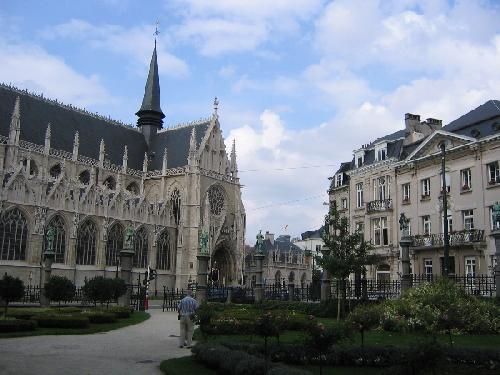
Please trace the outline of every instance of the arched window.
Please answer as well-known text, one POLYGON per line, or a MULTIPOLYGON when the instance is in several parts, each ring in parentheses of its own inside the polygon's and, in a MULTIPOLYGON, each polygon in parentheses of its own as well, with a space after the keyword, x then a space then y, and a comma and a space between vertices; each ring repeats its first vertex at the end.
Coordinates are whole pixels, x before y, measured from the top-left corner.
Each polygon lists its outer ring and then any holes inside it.
POLYGON ((123 248, 124 230, 122 225, 116 222, 111 228, 108 233, 107 237, 106 250, 106 265, 112 266, 116 266, 118 262, 119 253, 123 248))
POLYGON ((277 271, 275 275, 275 283, 276 285, 280 285, 281 281, 282 278, 281 273, 280 271, 277 271))
POLYGON ((174 189, 174 190, 171 195, 171 203, 172 211, 171 213, 174 219, 175 224, 178 225, 180 221, 181 209, 181 198, 180 193, 178 189, 174 189))
POLYGON ((35 161, 31 159, 29 160, 25 158, 22 161, 23 166, 25 171, 28 172, 28 163, 29 165, 29 175, 32 176, 36 176, 37 172, 38 174, 38 169, 35 161))
POLYGON ((61 170, 61 166, 58 162, 58 164, 56 164, 50 168, 49 173, 52 178, 56 178, 61 174, 62 168, 61 170))
POLYGON ((104 186, 107 188, 111 190, 114 190, 116 186, 116 182, 114 178, 115 177, 109 176, 104 180, 103 185, 104 186))
POLYGON ((212 185, 208 191, 208 195, 210 207, 211 214, 217 216, 221 215, 222 212, 224 208, 224 191, 222 187, 218 185, 212 185))
POLYGON ((91 265, 95 264, 96 254, 97 228, 93 221, 87 219, 79 228, 77 234, 76 260, 76 264, 83 265, 91 265))
POLYGON ((295 276, 293 271, 291 271, 289 275, 288 281, 290 282, 294 282, 295 280, 295 276))
POLYGON ((131 192, 131 193, 136 195, 139 194, 139 188, 137 184, 138 183, 132 182, 126 188, 127 191, 131 192))
POLYGON ((86 171, 81 172, 79 176, 79 182, 83 184, 88 185, 90 181, 90 172, 88 170, 84 170, 86 171))
POLYGON ((52 218, 47 226, 46 225, 43 247, 44 252, 47 248, 48 244, 47 237, 47 232, 51 227, 54 231, 54 235, 53 250, 55 253, 54 263, 64 263, 65 259, 65 252, 66 236, 65 223, 63 219, 60 215, 57 215, 52 218))
POLYGON ((134 244, 134 248, 135 252, 134 256, 133 265, 134 267, 145 268, 148 266, 148 238, 147 233, 144 227, 142 227, 135 233, 134 244))
POLYGON ((26 252, 28 229, 26 219, 19 209, 15 208, 5 213, 0 219, 0 260, 25 260, 26 252))
POLYGON ((157 260, 156 264, 158 269, 165 270, 171 270, 171 248, 170 237, 165 229, 160 235, 157 241, 157 260))

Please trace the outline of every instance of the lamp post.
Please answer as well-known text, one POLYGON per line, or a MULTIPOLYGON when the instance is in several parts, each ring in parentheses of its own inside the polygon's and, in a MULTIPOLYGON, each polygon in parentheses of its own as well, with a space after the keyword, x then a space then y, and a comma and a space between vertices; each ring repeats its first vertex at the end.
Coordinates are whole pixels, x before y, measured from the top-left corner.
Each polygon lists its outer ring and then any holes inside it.
POLYGON ((443 264, 444 272, 444 276, 448 278, 449 272, 449 241, 448 224, 447 201, 447 195, 446 182, 445 167, 446 163, 445 159, 446 155, 445 145, 445 141, 440 142, 441 156, 441 160, 442 194, 443 216, 444 254, 444 259, 443 264))

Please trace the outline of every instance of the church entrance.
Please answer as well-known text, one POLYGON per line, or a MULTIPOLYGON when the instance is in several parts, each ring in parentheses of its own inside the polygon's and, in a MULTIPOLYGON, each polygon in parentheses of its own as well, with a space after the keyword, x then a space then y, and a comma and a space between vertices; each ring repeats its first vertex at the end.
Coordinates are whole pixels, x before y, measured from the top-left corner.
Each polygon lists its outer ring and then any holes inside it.
POLYGON ((216 287, 220 287, 228 285, 232 283, 235 279, 235 268, 234 259, 232 255, 228 245, 224 243, 217 246, 212 255, 211 260, 211 266, 209 276, 209 284, 216 287))

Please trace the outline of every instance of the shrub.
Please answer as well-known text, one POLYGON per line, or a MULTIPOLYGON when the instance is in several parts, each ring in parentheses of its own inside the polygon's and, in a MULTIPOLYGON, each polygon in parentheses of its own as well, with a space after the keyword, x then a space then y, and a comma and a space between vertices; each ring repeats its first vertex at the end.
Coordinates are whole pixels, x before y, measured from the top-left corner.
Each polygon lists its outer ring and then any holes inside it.
POLYGON ((125 319, 129 318, 132 313, 132 312, 131 308, 124 306, 112 306, 105 310, 108 312, 114 314, 117 319, 125 319))
POLYGON ((255 333, 260 336, 264 337, 265 347, 265 355, 267 359, 267 341, 268 337, 273 336, 279 337, 280 331, 280 321, 270 312, 266 312, 260 316, 255 323, 255 333))
POLYGON ((97 276, 92 279, 85 282, 85 284, 82 288, 83 293, 85 297, 96 305, 99 302, 101 305, 117 299, 126 292, 126 286, 122 279, 116 279, 105 278, 102 276, 97 276))
POLYGON ((361 344, 364 348, 364 332, 378 326, 380 322, 381 311, 380 307, 376 305, 372 306, 368 305, 360 305, 352 312, 350 314, 348 319, 353 328, 359 332, 361 336, 361 344))
POLYGON ((383 328, 392 329, 401 329, 422 330, 432 333, 448 333, 451 340, 451 331, 462 333, 495 333, 500 332, 500 308, 494 304, 466 294, 463 290, 447 279, 443 279, 437 282, 424 284, 418 287, 409 290, 398 301, 384 301, 381 320, 383 328))
POLYGON ((117 319, 116 315, 112 313, 99 311, 94 311, 90 312, 86 312, 82 315, 88 318, 89 322, 95 324, 99 324, 114 323, 117 319))
POLYGON ((84 316, 60 315, 50 315, 41 315, 34 318, 40 327, 51 328, 87 328, 89 325, 89 319, 84 316))
POLYGON ((31 320, 25 320, 15 319, 13 320, 0 320, 0 333, 14 332, 25 331, 30 331, 35 330, 36 326, 36 322, 31 320))
POLYGON ((49 300, 59 302, 72 300, 74 297, 76 288, 72 281, 65 277, 61 276, 51 276, 48 281, 44 286, 45 294, 49 300))
POLYGON ((4 318, 7 314, 7 309, 10 302, 16 301, 22 299, 24 296, 24 283, 19 278, 15 278, 9 275, 5 274, 1 280, 0 278, 0 299, 4 301, 5 306, 4 307, 4 318))

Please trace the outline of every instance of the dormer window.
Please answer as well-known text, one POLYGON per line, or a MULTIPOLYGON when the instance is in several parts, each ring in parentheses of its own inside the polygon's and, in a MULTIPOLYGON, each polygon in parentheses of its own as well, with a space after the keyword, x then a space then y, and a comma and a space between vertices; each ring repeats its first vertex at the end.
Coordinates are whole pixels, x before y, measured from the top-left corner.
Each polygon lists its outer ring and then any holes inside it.
POLYGON ((354 158, 355 156, 355 162, 356 168, 359 168, 363 166, 364 162, 364 150, 360 150, 362 151, 355 152, 354 158))
POLYGON ((338 187, 342 185, 343 181, 343 175, 344 174, 340 173, 335 176, 335 187, 338 187))
POLYGON ((386 159, 387 157, 387 145, 388 144, 384 143, 375 146, 375 155, 376 161, 381 161, 386 159))

